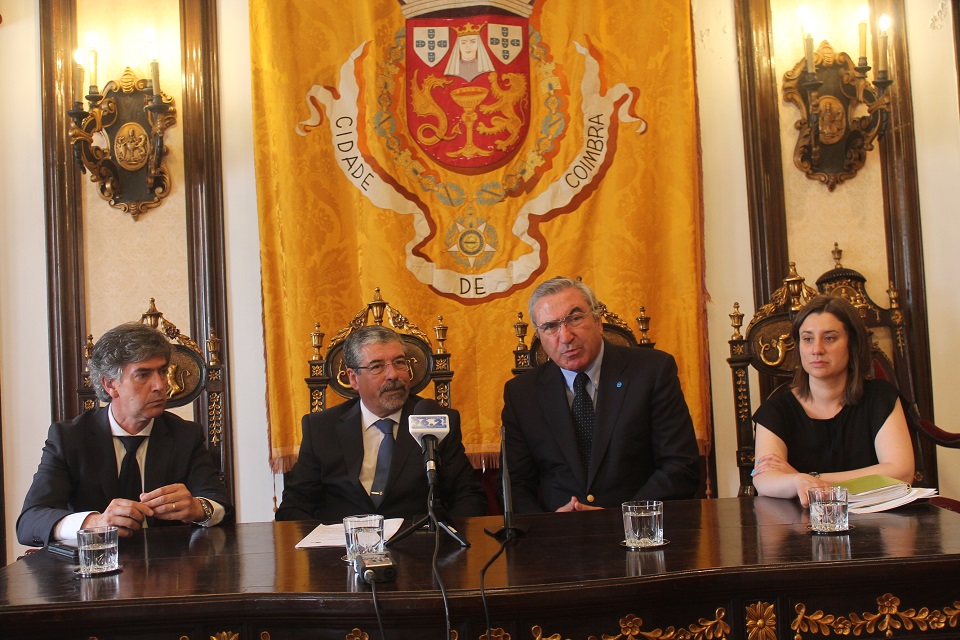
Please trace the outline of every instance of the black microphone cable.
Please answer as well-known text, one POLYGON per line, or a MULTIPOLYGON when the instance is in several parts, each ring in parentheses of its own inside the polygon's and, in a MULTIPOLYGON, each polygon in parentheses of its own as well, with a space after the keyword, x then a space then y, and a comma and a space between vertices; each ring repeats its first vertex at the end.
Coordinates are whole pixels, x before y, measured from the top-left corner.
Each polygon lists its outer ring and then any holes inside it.
POLYGON ((499 549, 488 561, 482 568, 479 575, 480 581, 480 596, 484 611, 486 626, 486 637, 491 639, 491 625, 489 611, 484 586, 485 574, 487 570, 504 552, 512 537, 508 535, 501 541, 499 549))
POLYGON ((439 573, 438 566, 438 559, 441 535, 441 528, 436 517, 434 509, 434 487, 430 485, 428 495, 428 515, 434 527, 435 541, 434 552, 432 558, 432 573, 438 584, 440 589, 444 607, 446 626, 446 638, 451 638, 451 624, 448 599, 445 587, 439 573))
POLYGON ((376 590, 376 580, 374 580, 374 572, 368 568, 364 574, 363 579, 371 586, 372 597, 375 614, 377 619, 382 640, 386 640, 386 636, 384 630, 383 623, 379 609, 376 590))

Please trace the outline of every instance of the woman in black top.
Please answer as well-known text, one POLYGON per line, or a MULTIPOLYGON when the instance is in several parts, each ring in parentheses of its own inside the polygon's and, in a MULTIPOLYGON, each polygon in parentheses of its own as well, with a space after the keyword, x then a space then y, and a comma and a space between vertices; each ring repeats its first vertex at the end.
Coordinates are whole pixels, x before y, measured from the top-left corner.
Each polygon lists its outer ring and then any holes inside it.
POLYGON ((821 295, 812 299, 795 318, 791 333, 795 346, 795 376, 786 389, 767 399, 753 417, 756 424, 754 484, 759 495, 788 498, 799 496, 801 503, 807 505, 807 489, 871 474, 884 474, 911 483, 914 472, 914 456, 906 420, 897 389, 886 381, 866 379, 871 370, 871 347, 869 335, 856 309, 843 298, 821 295))

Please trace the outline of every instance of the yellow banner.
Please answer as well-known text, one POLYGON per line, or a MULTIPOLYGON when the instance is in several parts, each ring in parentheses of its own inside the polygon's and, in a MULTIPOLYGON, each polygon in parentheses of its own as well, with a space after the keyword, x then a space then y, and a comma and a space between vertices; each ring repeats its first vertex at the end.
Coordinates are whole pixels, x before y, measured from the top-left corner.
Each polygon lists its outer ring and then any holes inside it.
POLYGON ((642 304, 652 320, 650 337, 677 357, 681 380, 704 454, 710 441, 700 173, 690 6, 670 0, 624 3, 611 0, 414 0, 329 3, 301 0, 280 3, 251 0, 256 149, 271 452, 274 469, 284 470, 295 458, 300 436, 300 417, 310 409, 304 378, 312 351, 309 333, 317 321, 328 337, 345 327, 379 287, 385 300, 431 336, 439 315, 450 329, 445 346, 452 354, 451 405, 462 412, 465 444, 476 464, 490 464, 498 450, 502 387, 513 367, 514 323, 536 284, 555 275, 582 276, 608 308, 626 319, 637 317, 642 304))

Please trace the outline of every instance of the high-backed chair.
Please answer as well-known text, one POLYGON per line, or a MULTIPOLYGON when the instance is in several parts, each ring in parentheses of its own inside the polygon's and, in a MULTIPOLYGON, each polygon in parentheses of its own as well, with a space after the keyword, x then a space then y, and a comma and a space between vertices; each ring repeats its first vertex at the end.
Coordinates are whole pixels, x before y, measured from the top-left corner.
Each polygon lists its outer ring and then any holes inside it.
POLYGON ((347 376, 343 353, 344 342, 349 335, 358 329, 369 324, 371 317, 375 325, 383 325, 384 321, 400 335, 411 364, 412 379, 411 393, 419 393, 432 381, 434 385, 434 397, 441 406, 450 407, 452 377, 454 373, 450 367, 451 354, 447 352, 444 343, 447 338, 448 327, 443 324, 442 316, 437 317, 438 324, 433 327, 438 346, 434 350, 428 337, 418 326, 410 322, 400 311, 383 300, 379 288, 375 288, 373 300, 365 305, 344 328, 340 329, 331 341, 325 356, 321 354, 323 335, 317 322, 311 336, 313 355, 308 362, 310 375, 305 381, 310 391, 310 413, 318 413, 326 408, 326 392, 328 388, 344 398, 356 398, 358 393, 351 387, 347 376))
MULTIPOLYGON (((205 400, 205 416, 203 405, 195 413, 194 420, 206 427, 207 445, 224 485, 231 491, 232 482, 229 476, 229 452, 225 446, 223 428, 224 388, 224 368, 220 358, 221 341, 212 330, 206 342, 207 358, 195 341, 182 332, 157 309, 154 298, 150 298, 148 309, 141 315, 140 322, 162 333, 172 344, 172 353, 167 375, 168 389, 167 409, 184 406, 204 396, 205 400)), ((94 345, 93 334, 88 334, 84 348, 84 359, 85 367, 80 377, 81 387, 78 391, 81 408, 85 410, 98 406, 88 364, 94 345)))
POLYGON ((748 370, 752 368, 760 374, 761 394, 764 398, 792 377, 791 354, 795 346, 790 334, 793 316, 819 292, 804 283, 804 278, 797 274, 795 263, 790 262, 788 275, 767 304, 763 305, 752 318, 743 335, 740 331, 744 317, 737 301, 730 316, 734 332, 729 341, 730 356, 727 360, 732 369, 737 440, 737 464, 740 476, 739 495, 756 495, 751 474, 754 464, 754 431, 748 370))
POLYGON ((909 347, 904 326, 904 316, 899 306, 899 294, 892 283, 887 291, 890 307, 882 308, 871 299, 865 288, 866 279, 859 272, 843 267, 840 261, 842 252, 835 243, 833 253, 835 266, 817 279, 817 289, 810 288, 797 273, 794 263, 790 263, 790 271, 782 286, 751 320, 744 334, 740 334, 743 317, 736 302, 730 315, 734 333, 729 341, 730 355, 728 362, 732 368, 738 446, 737 459, 740 475, 740 494, 755 495, 751 474, 754 464, 754 431, 748 374, 751 367, 760 373, 761 395, 765 398, 793 376, 791 352, 795 347, 790 332, 794 316, 813 296, 822 293, 844 298, 857 308, 871 336, 872 345, 873 377, 886 379, 898 387, 903 398, 915 454, 915 485, 936 487, 936 445, 960 449, 960 435, 943 431, 921 417, 916 404, 909 364, 909 347))
MULTIPOLYGON (((646 315, 644 306, 639 306, 640 315, 636 318, 641 334, 641 339, 637 340, 633 331, 626 322, 615 313, 609 310, 604 303, 598 301, 600 317, 603 327, 603 334, 605 339, 615 345, 654 348, 655 344, 648 336, 651 320, 650 316, 646 315)), ((518 320, 513 326, 518 343, 514 350, 515 365, 511 372, 515 375, 536 367, 549 359, 542 347, 539 337, 535 332, 529 349, 525 342, 529 324, 523 321, 523 313, 519 312, 518 320)))

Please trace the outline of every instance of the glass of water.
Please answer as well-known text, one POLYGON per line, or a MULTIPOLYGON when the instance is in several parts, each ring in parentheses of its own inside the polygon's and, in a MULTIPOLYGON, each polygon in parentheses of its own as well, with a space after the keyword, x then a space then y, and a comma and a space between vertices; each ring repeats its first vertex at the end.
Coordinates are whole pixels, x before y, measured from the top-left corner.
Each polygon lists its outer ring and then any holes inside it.
POLYGON ((382 552, 384 548, 384 516, 377 514, 348 516, 343 520, 346 544, 346 555, 344 559, 349 563, 353 563, 355 556, 362 553, 382 552))
POLYGON ((118 541, 118 528, 113 526, 79 529, 77 536, 81 576, 89 577, 111 573, 119 570, 118 541))
POLYGON ((818 534, 826 534, 844 532, 849 530, 848 511, 848 492, 846 488, 834 486, 809 487, 808 492, 810 515, 810 524, 812 532, 818 534))
POLYGON ((622 503, 622 511, 625 539, 623 545, 630 548, 643 548, 660 546, 664 544, 663 535, 663 501, 644 500, 642 501, 631 501, 622 503))

